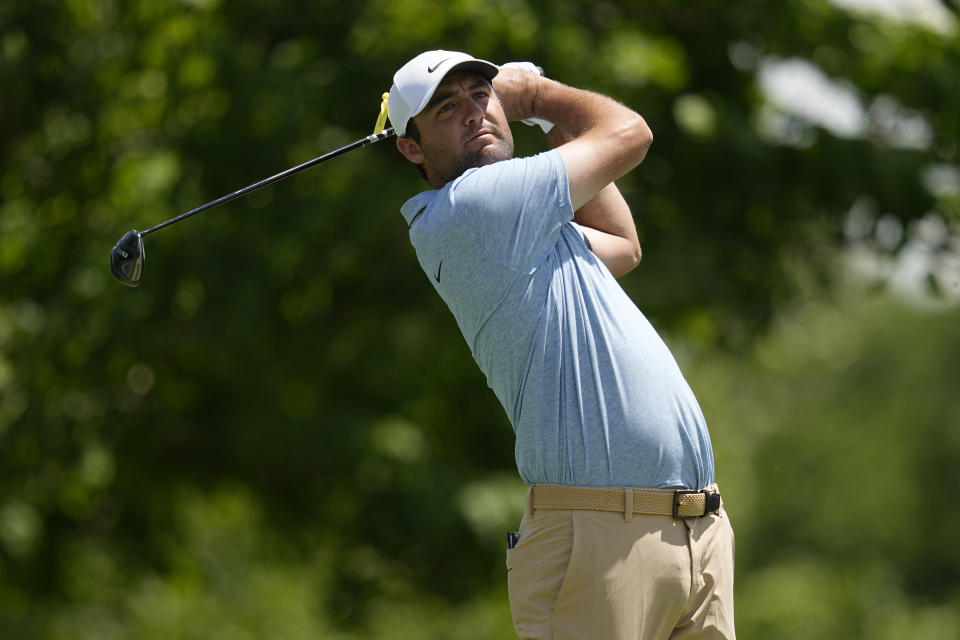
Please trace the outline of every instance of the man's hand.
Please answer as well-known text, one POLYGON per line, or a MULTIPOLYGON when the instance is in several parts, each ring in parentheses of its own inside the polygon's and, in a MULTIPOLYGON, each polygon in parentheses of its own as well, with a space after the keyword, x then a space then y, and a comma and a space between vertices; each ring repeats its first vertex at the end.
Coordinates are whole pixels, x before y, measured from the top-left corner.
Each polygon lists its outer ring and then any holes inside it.
POLYGON ((537 84, 542 78, 538 73, 504 65, 493 79, 493 87, 500 101, 508 121, 521 121, 537 116, 532 112, 537 89, 537 84))
MULTIPOLYGON (((510 62, 500 66, 501 70, 505 68, 513 68, 530 72, 535 73, 540 76, 544 75, 543 69, 531 62, 510 62)), ((531 126, 538 126, 542 129, 544 133, 550 133, 555 124, 543 118, 535 117, 520 120, 522 123, 531 126)))

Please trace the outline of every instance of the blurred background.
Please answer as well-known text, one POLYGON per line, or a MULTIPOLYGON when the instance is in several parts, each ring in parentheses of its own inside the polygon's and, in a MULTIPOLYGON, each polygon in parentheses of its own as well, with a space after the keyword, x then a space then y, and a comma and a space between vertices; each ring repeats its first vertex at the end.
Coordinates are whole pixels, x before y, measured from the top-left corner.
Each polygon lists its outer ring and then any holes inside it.
MULTIPOLYGON (((669 343, 700 400, 712 431, 720 485, 737 534, 737 619, 740 638, 960 638, 960 516, 954 483, 960 452, 960 8, 955 0, 626 1, 490 0, 486 2, 182 0, 4 0, 0 13, 0 639, 233 639, 512 638, 502 551, 505 530, 516 528, 524 503, 509 423, 409 247, 399 205, 425 186, 389 142, 362 149, 148 237, 143 285, 131 290, 112 280, 106 258, 118 239, 370 133, 395 68, 423 49, 460 49, 497 62, 533 59, 557 80, 610 95, 642 112, 656 135, 648 160, 619 182, 634 212, 644 250, 644 263, 621 282, 669 343)), ((539 131, 514 127, 523 154, 544 149, 539 131)))

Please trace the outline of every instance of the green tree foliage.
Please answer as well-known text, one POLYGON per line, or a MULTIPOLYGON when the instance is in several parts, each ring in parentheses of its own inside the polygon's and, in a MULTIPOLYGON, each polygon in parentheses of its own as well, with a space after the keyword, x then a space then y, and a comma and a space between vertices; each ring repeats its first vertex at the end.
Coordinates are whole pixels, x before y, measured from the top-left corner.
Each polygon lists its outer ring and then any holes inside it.
MULTIPOLYGON (((495 61, 535 59, 554 78, 614 96, 644 113, 657 138, 646 162, 620 182, 637 218, 646 258, 623 284, 680 354, 712 426, 723 488, 738 531, 740 620, 743 637, 957 637, 960 561, 951 542, 957 510, 941 506, 960 447, 956 392, 958 266, 960 67, 956 4, 943 4, 936 25, 850 12, 824 2, 599 2, 496 0, 484 3, 180 0, 40 0, 0 5, 0 638, 303 637, 510 637, 501 562, 502 531, 515 525, 524 500, 513 466, 512 433, 447 311, 427 284, 408 244, 398 205, 424 184, 388 142, 358 151, 149 237, 143 286, 128 290, 110 279, 106 255, 125 230, 149 226, 369 133, 396 66, 426 48, 462 49, 495 61), (923 253, 926 267, 913 291, 942 310, 916 315, 892 303, 857 299, 838 281, 840 249, 869 267, 873 284, 895 288, 910 258, 923 253), (769 78, 779 68, 812 73, 854 104, 852 120, 826 121, 771 93, 769 78)), ((515 131, 524 153, 543 148, 535 132, 515 131)))

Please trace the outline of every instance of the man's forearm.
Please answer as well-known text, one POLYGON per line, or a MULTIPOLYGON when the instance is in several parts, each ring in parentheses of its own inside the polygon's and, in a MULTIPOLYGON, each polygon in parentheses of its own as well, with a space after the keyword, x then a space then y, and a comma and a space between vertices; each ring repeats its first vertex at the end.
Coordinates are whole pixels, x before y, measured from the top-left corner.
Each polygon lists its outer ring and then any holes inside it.
MULTIPOLYGON (((641 252, 636 227, 629 207, 615 183, 611 183, 575 212, 574 219, 580 225, 594 229, 613 237, 609 239, 588 233, 591 248, 605 263, 615 276, 620 276, 633 269, 639 263, 641 252), (609 245, 614 243, 622 244, 611 251, 609 245)), ((555 148, 571 140, 575 137, 566 127, 556 124, 547 135, 547 141, 550 148, 555 148)))
POLYGON ((633 128, 642 118, 631 109, 611 98, 591 91, 572 87, 534 73, 512 69, 503 69, 494 80, 494 86, 500 98, 507 116, 512 121, 538 117, 549 120, 562 129, 568 137, 563 142, 568 141, 592 131, 611 131, 623 128, 633 128))

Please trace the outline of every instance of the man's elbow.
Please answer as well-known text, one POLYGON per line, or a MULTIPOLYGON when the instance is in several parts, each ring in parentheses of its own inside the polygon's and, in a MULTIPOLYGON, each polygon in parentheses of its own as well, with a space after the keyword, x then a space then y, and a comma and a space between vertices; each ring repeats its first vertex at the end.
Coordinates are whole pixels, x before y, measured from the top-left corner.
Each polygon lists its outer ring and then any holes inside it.
POLYGON ((634 114, 634 117, 627 123, 625 123, 623 134, 624 138, 624 148, 628 150, 636 165, 643 161, 653 141, 653 133, 643 117, 638 114, 634 114))
POLYGON ((631 272, 640 264, 642 257, 642 251, 639 243, 635 242, 629 251, 624 251, 619 254, 614 264, 607 265, 613 276, 619 278, 631 272))
POLYGON ((625 265, 626 267, 624 274, 628 273, 636 268, 640 264, 642 257, 642 250, 639 243, 635 243, 633 250, 627 257, 625 265))

